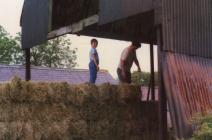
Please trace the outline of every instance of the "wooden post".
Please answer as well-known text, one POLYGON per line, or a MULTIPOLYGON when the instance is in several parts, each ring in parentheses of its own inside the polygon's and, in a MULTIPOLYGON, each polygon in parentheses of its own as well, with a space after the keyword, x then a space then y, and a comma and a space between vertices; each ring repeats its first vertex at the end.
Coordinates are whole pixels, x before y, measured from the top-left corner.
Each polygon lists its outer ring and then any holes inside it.
POLYGON ((30 81, 31 79, 31 69, 30 64, 31 66, 30 59, 30 48, 26 49, 25 50, 25 62, 26 60, 25 65, 25 79, 26 81, 30 81))
POLYGON ((168 135, 167 130, 168 130, 167 123, 167 104, 166 93, 165 93, 163 77, 162 73, 163 69, 162 65, 163 53, 163 43, 162 28, 160 25, 157 29, 156 34, 157 32, 157 36, 158 52, 158 69, 159 91, 159 140, 166 140, 168 139, 168 135))
POLYGON ((151 68, 151 96, 152 100, 155 100, 155 81, 154 66, 154 46, 152 42, 150 45, 150 54, 151 68))

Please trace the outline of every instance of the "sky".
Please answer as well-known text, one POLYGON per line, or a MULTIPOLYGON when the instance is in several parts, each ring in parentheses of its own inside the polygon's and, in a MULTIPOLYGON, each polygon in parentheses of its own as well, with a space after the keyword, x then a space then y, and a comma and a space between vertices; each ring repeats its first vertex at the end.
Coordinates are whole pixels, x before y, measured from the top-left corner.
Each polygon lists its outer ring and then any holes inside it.
MULTIPOLYGON (((117 78, 116 70, 119 62, 121 53, 124 48, 129 46, 130 42, 121 41, 117 40, 113 40, 107 39, 97 38, 99 42, 98 48, 97 49, 99 54, 100 60, 100 69, 108 70, 114 78, 117 78)), ((8 33, 9 32, 12 35, 17 35, 15 34, 21 31, 20 24, 20 19, 23 3, 24 0, 0 0, 0 25, 4 27, 8 33)), ((71 47, 76 48, 78 49, 77 54, 77 60, 78 66, 75 68, 80 69, 88 69, 89 54, 90 46, 90 41, 93 37, 80 36, 72 35, 68 35, 71 41, 71 47)), ((142 48, 137 51, 137 56, 141 66, 142 71, 149 72, 150 70, 149 44, 142 44, 142 48)), ((157 71, 157 49, 156 46, 154 50, 155 54, 155 67, 157 71)), ((133 65, 133 67, 131 71, 136 71, 137 69, 135 65, 133 65)))

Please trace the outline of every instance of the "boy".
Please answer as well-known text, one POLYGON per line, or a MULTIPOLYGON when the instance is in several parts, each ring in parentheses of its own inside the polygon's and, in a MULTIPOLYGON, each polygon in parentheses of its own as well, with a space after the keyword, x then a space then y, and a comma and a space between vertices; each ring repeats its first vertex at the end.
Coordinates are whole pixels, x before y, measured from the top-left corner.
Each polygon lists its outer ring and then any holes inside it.
POLYGON ((91 83, 95 84, 97 77, 97 73, 99 70, 99 58, 98 53, 96 49, 98 45, 98 41, 96 39, 92 39, 91 42, 91 48, 89 56, 90 58, 89 66, 90 78, 90 83, 91 83))

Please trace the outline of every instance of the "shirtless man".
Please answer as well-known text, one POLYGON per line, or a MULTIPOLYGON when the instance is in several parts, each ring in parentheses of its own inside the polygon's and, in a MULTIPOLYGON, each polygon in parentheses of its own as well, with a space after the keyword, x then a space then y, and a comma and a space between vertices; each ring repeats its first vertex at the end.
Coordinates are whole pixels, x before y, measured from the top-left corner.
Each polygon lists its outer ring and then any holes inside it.
POLYGON ((138 42, 134 41, 130 46, 124 49, 121 55, 121 57, 118 68, 117 67, 117 72, 120 83, 126 83, 130 84, 131 82, 131 73, 130 71, 134 61, 136 65, 138 68, 139 73, 141 70, 136 54, 136 50, 141 47, 141 44, 138 42))

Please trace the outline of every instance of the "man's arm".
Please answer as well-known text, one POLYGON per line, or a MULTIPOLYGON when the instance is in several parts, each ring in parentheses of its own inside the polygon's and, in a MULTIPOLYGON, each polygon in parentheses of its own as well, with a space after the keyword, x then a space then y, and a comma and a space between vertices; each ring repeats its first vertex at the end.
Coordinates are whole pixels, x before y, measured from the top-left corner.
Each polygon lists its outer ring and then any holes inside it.
POLYGON ((141 70, 139 62, 137 58, 136 53, 134 54, 135 56, 134 57, 134 61, 137 67, 139 72, 141 72, 141 70))
POLYGON ((123 79, 126 79, 126 75, 125 70, 126 72, 125 68, 125 64, 126 60, 120 60, 121 62, 120 61, 121 65, 121 71, 122 73, 121 74, 123 79))

